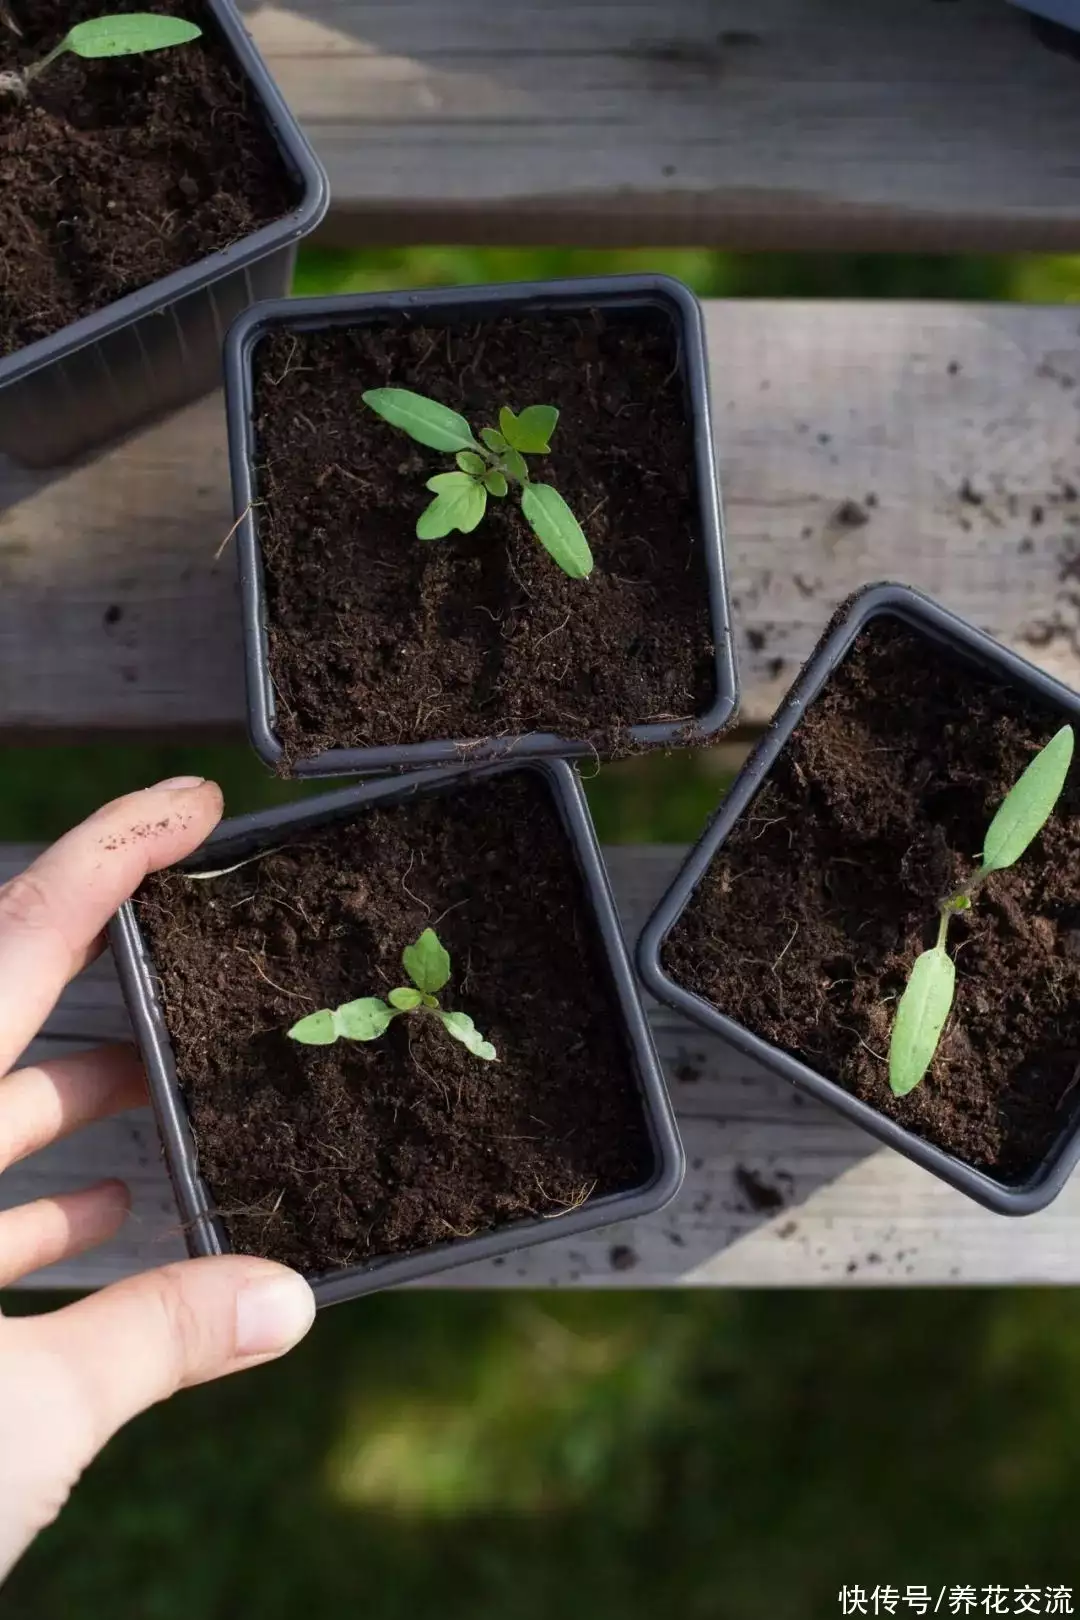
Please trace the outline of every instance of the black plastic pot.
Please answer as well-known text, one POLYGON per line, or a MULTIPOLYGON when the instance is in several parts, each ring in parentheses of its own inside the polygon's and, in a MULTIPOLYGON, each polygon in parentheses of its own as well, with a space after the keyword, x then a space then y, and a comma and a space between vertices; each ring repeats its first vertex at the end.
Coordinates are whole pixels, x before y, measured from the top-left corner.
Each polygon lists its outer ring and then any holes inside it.
POLYGON ((221 385, 223 338, 233 320, 254 301, 289 292, 298 241, 318 225, 329 204, 326 174, 280 94, 229 0, 206 0, 215 22, 249 82, 296 185, 297 201, 291 213, 241 241, 120 300, 0 360, 0 452, 29 467, 48 467, 65 463, 221 385))
MULTIPOLYGON (((571 1237, 601 1226, 657 1211, 677 1193, 685 1168, 681 1144, 584 796, 575 771, 562 761, 486 767, 478 772, 462 767, 416 774, 408 779, 388 779, 338 791, 283 808, 225 821, 180 869, 213 870, 280 843, 283 835, 358 817, 367 807, 440 792, 469 778, 496 776, 525 769, 538 773, 551 793, 570 842, 608 961, 614 1004, 623 1023, 654 1151, 653 1171, 647 1183, 634 1190, 602 1198, 555 1218, 525 1221, 482 1235, 309 1278, 319 1305, 327 1305, 475 1260, 491 1258, 552 1239, 571 1237)), ((146 1072, 169 1171, 192 1256, 230 1252, 229 1241, 201 1178, 159 995, 156 975, 132 903, 127 903, 110 924, 110 942, 146 1072)))
POLYGON ((1002 1214, 1023 1215, 1039 1211, 1058 1195, 1080 1157, 1080 1117, 1065 1125, 1058 1140, 1029 1179, 1020 1185, 997 1180, 908 1131, 815 1070, 761 1038, 670 978, 661 961, 664 943, 719 850, 752 803, 804 715, 869 621, 882 615, 895 617, 926 638, 929 657, 935 644, 1061 712, 1064 722, 1080 723, 1080 696, 923 595, 903 585, 881 584, 867 588, 852 599, 808 661, 708 828, 697 843, 642 933, 637 950, 637 966, 646 985, 661 1000, 867 1130, 871 1134, 991 1210, 1002 1214))
MULTIPOLYGON (((677 325, 681 366, 693 428, 700 536, 706 562, 711 630, 715 648, 715 696, 710 708, 691 724, 641 724, 630 729, 634 744, 672 747, 709 739, 729 724, 736 708, 737 688, 724 560, 723 529, 709 405, 707 356, 701 307, 683 284, 664 276, 626 276, 283 301, 250 309, 230 331, 226 347, 226 399, 243 616, 249 736, 259 756, 271 767, 279 767, 284 752, 275 732, 275 700, 269 666, 265 591, 253 501, 257 499, 253 410, 253 352, 269 329, 311 330, 325 327, 417 322, 426 325, 472 323, 514 314, 589 309, 663 308, 677 325)), ((289 774, 316 777, 368 774, 461 762, 465 744, 449 739, 394 746, 334 750, 295 763, 289 774)), ((543 732, 469 743, 466 757, 478 763, 510 756, 592 757, 595 751, 583 741, 543 732)))

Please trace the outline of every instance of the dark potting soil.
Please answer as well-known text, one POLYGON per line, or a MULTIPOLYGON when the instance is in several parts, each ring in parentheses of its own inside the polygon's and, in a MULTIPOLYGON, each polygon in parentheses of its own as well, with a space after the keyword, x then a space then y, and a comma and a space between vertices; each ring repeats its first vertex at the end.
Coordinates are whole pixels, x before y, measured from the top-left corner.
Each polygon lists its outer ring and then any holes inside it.
POLYGON ((608 971, 566 838, 544 785, 530 772, 365 813, 347 825, 319 830, 220 879, 193 882, 173 873, 156 876, 140 889, 139 914, 159 980, 201 1168, 236 1249, 285 1261, 310 1274, 489 1230, 524 1217, 551 1216, 588 1198, 644 1185, 652 1171, 652 1149, 608 971), (379 1041, 304 1048, 283 1033, 305 1013, 405 984, 400 951, 433 924, 451 957, 452 975, 441 1004, 469 1013, 499 1054, 496 1063, 476 1059, 428 1017, 399 1018, 379 1041))
POLYGON ((271 668, 277 696, 277 729, 289 759, 334 748, 470 739, 540 730, 592 741, 603 752, 616 752, 634 723, 687 720, 710 705, 715 689, 705 567, 699 535, 693 448, 673 325, 661 311, 615 317, 598 313, 506 317, 467 327, 388 326, 317 332, 276 331, 262 341, 255 355, 259 529, 266 564, 271 668), (476 531, 425 544, 414 535, 417 516, 430 500, 426 478, 454 467, 453 458, 417 445, 362 404, 363 391, 384 384, 414 389, 463 413, 475 431, 495 423, 501 405, 552 404, 561 412, 550 455, 533 460, 535 476, 556 486, 578 516, 594 552, 595 569, 585 582, 564 575, 532 535, 513 498, 492 499, 476 531))
POLYGON ((948 656, 894 619, 871 623, 803 719, 759 794, 721 850, 666 944, 663 960, 672 977, 742 1024, 929 1141, 1007 1183, 1026 1180, 1080 1106, 1080 777, 1075 769, 1054 816, 1015 868, 990 878, 971 910, 954 918, 948 938, 958 967, 955 1006, 930 1074, 904 1099, 889 1089, 886 1060, 895 1005, 917 953, 935 942, 938 901, 972 871, 992 815, 1027 763, 1062 723, 1062 716, 948 656))
POLYGON ((40 58, 76 23, 108 13, 151 10, 185 18, 204 28, 203 37, 190 44, 142 56, 84 61, 66 53, 32 83, 28 101, 0 95, 0 355, 8 355, 176 271, 190 266, 287 214, 297 201, 296 189, 256 102, 201 0, 171 0, 166 4, 135 0, 5 0, 6 8, 22 30, 22 39, 0 21, 0 71, 18 69, 40 58))

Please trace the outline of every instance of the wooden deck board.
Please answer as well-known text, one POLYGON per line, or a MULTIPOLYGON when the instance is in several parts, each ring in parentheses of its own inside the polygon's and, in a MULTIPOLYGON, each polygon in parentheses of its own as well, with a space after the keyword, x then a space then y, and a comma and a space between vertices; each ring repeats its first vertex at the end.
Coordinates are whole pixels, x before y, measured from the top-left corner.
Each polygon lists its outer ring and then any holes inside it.
POLYGON ((283 5, 240 0, 246 21, 329 170, 335 204, 324 237, 345 244, 432 242, 661 245, 945 251, 1064 250, 1080 244, 1075 158, 1080 142, 1078 66, 1036 40, 1024 15, 998 0, 874 0, 670 0, 663 8, 635 0, 507 0, 496 8, 479 0, 295 0, 283 5))
MULTIPOLYGON (((744 724, 763 723, 840 600, 860 583, 892 576, 924 588, 1075 685, 1080 685, 1080 308, 906 303, 718 301, 706 305, 716 434, 727 511, 729 568, 739 634, 744 724)), ((0 730, 39 739, 241 730, 243 695, 233 557, 213 558, 231 523, 222 404, 214 397, 138 437, 97 462, 54 477, 0 470, 0 730)))
MULTIPOLYGON (((672 1089, 688 1156, 687 1182, 677 1200, 657 1217, 442 1275, 431 1286, 517 1287, 808 1286, 1080 1283, 1080 1174, 1049 1211, 1016 1222, 987 1213, 894 1154, 664 1009, 653 1008, 653 1025, 672 1089)), ((29 1286, 90 1287, 182 1255, 183 1247, 151 1117, 142 1110, 95 1126, 15 1167, 0 1178, 0 1208, 109 1175, 123 1175, 135 1192, 134 1215, 116 1242, 30 1280, 29 1286)), ((38 1049, 42 1054, 125 1034, 126 1020, 110 965, 104 960, 71 987, 38 1049)), ((678 849, 617 847, 606 852, 624 927, 634 937, 676 865, 678 849)), ((0 879, 22 865, 26 854, 9 846, 0 852, 0 879)))

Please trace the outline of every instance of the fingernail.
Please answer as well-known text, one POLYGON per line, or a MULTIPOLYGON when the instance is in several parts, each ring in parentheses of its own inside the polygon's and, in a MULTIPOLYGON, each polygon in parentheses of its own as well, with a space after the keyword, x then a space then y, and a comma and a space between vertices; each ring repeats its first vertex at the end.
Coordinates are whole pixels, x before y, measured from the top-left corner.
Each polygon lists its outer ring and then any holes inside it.
POLYGON ((310 1287, 297 1273, 287 1273, 249 1282, 238 1295, 236 1346, 239 1356, 267 1355, 287 1350, 301 1339, 311 1326, 315 1312, 315 1301, 310 1287))
POLYGON ((181 775, 158 782, 149 790, 158 791, 188 789, 199 787, 205 782, 205 778, 193 775, 181 775))

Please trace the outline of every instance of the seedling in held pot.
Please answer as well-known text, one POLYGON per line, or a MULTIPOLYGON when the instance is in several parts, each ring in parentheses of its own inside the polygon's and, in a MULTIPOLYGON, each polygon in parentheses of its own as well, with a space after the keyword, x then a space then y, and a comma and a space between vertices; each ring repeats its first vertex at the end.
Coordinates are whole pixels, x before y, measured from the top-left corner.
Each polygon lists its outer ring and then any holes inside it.
POLYGON ((331 1010, 319 1010, 298 1021, 287 1033, 290 1038, 306 1045, 330 1045, 340 1038, 369 1042, 382 1036, 396 1017, 413 1015, 437 1018, 450 1036, 462 1043, 472 1054, 487 1061, 496 1060, 496 1050, 476 1028, 470 1016, 461 1012, 447 1012, 440 1007, 437 995, 450 978, 450 958, 434 930, 427 927, 415 943, 403 950, 402 963, 411 985, 391 989, 386 1001, 376 997, 363 997, 331 1010))
POLYGON ((1064 726, 1034 758, 1001 803, 986 834, 981 861, 967 883, 939 903, 939 931, 935 946, 917 957, 896 1011, 889 1049, 889 1078, 892 1091, 899 1096, 906 1095, 921 1082, 932 1062, 955 995, 955 965, 945 949, 951 916, 971 907, 975 895, 990 874, 1013 866, 1048 820, 1063 789, 1073 754, 1074 736, 1071 726, 1064 726))
POLYGON ((425 541, 444 537, 455 529, 468 534, 478 526, 486 511, 488 497, 504 498, 512 485, 520 488, 521 511, 538 539, 563 571, 576 580, 589 576, 594 562, 584 533, 569 506, 553 486, 533 481, 525 456, 546 454, 560 414, 554 406, 528 405, 518 416, 506 405, 499 411, 499 428, 483 427, 477 439, 464 417, 434 400, 404 389, 380 388, 364 392, 363 401, 377 414, 424 446, 455 455, 458 471, 435 474, 425 486, 436 496, 419 518, 415 533, 425 541))
POLYGON ((202 34, 201 28, 183 19, 144 13, 100 17, 75 25, 45 56, 22 70, 0 73, 0 91, 25 99, 30 84, 62 55, 69 53, 85 59, 109 58, 153 52, 193 41, 202 34))

